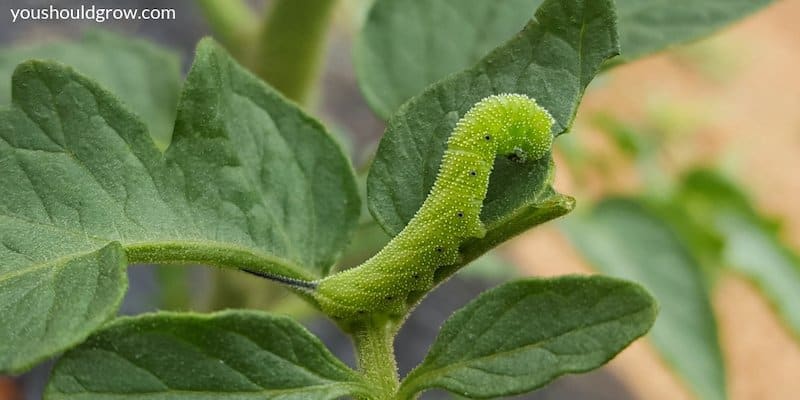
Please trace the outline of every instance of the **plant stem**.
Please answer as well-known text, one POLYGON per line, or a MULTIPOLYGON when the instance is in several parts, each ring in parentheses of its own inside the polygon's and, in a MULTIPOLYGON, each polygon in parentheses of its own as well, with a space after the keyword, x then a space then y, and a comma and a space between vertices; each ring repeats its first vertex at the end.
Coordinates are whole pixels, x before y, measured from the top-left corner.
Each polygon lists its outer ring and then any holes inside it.
POLYGON ((265 80, 289 98, 301 104, 306 102, 319 74, 321 54, 323 49, 329 20, 337 0, 274 0, 270 11, 265 19, 260 33, 254 61, 254 70, 265 80))
POLYGON ((249 268, 255 271, 269 272, 277 275, 305 280, 311 280, 315 278, 300 267, 292 264, 285 260, 268 254, 258 254, 250 249, 231 244, 205 241, 168 241, 160 242, 128 244, 124 246, 128 262, 132 264, 197 264, 234 269, 249 268))
POLYGON ((399 379, 394 351, 394 339, 396 332, 395 326, 384 318, 374 318, 353 328, 352 332, 357 352, 359 367, 367 381, 372 385, 375 394, 374 399, 388 400, 394 398, 399 386, 399 379))
POLYGON ((252 42, 256 35, 258 28, 258 21, 253 10, 245 3, 241 0, 198 0, 198 4, 205 15, 214 32, 216 32, 220 40, 233 55, 242 62, 248 47, 252 42))

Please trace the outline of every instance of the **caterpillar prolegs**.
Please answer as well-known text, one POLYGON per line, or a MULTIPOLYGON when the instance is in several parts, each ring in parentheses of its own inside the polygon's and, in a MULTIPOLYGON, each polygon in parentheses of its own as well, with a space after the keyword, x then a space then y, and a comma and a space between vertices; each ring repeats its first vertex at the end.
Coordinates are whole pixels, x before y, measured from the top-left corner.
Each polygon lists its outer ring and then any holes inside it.
POLYGON ((553 139, 551 128, 554 122, 550 114, 532 99, 517 93, 488 96, 471 108, 458 122, 448 141, 436 179, 426 200, 404 229, 379 252, 360 266, 332 275, 317 282, 313 296, 326 314, 344 320, 356 319, 363 315, 377 313, 400 315, 407 309, 407 299, 412 292, 429 290, 434 283, 434 273, 441 267, 459 263, 459 247, 467 238, 484 236, 485 229, 480 219, 482 204, 487 192, 490 175, 496 155, 512 155, 516 158, 535 160, 548 155, 553 139))

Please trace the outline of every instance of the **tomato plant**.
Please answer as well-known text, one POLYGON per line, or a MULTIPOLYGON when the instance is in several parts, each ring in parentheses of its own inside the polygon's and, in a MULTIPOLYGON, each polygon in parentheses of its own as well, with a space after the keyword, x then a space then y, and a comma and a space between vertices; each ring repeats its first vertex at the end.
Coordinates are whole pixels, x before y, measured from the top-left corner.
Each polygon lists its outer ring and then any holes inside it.
MULTIPOLYGON (((586 87, 604 70, 709 33, 770 3, 766 1, 705 1, 684 7, 631 0, 374 1, 356 44, 355 65, 363 95, 388 126, 365 176, 360 176, 332 133, 305 109, 314 90, 324 34, 334 0, 276 1, 261 20, 236 1, 200 1, 221 42, 202 39, 182 88, 175 58, 148 44, 97 32, 79 42, 8 51, 7 60, 22 61, 12 70, 9 105, 0 112, 0 294, 3 313, 0 329, 0 372, 18 373, 61 353, 46 390, 46 399, 125 397, 192 398, 328 398, 411 399, 433 387, 471 398, 491 398, 530 392, 565 374, 585 372, 603 365, 653 326, 661 299, 665 327, 683 323, 672 312, 679 299, 668 297, 673 290, 685 290, 685 300, 701 308, 691 326, 716 341, 715 327, 702 318, 709 313, 701 278, 691 278, 674 288, 638 270, 655 250, 624 245, 625 235, 660 243, 659 270, 681 269, 698 276, 693 254, 655 214, 631 199, 608 200, 587 216, 565 220, 568 233, 602 271, 628 280, 597 275, 516 279, 484 292, 446 321, 425 359, 402 380, 397 371, 393 340, 406 318, 429 292, 469 263, 522 232, 571 212, 576 201, 553 188, 555 167, 551 147, 570 131, 586 87), (164 312, 115 318, 127 285, 128 264, 198 264, 246 272, 251 278, 275 280, 331 318, 353 339, 359 367, 349 368, 294 319, 251 309, 210 313, 164 312), (339 271, 337 261, 361 228, 363 201, 373 222, 392 238, 363 265, 339 271)), ((708 223, 739 241, 736 223, 760 226, 753 210, 732 199, 725 209, 741 218, 714 218, 708 223)), ((725 398, 721 376, 692 380, 707 373, 678 362, 680 371, 703 398, 725 398)), ((688 179, 680 196, 705 196, 709 192, 693 190, 708 180, 727 188, 714 174, 698 172, 688 179)), ((668 351, 675 350, 657 323, 653 336, 668 351)), ((755 269, 746 255, 733 255, 747 271, 755 269)), ((690 334, 680 343, 706 344, 690 334)), ((686 211, 660 207, 662 213, 686 211)))

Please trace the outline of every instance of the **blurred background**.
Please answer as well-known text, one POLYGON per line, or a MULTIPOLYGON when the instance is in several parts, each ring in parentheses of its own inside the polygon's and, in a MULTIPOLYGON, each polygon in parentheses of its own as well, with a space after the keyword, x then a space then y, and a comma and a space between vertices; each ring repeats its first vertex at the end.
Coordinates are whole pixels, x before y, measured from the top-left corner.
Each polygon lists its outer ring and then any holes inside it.
MULTIPOLYGON (((750 202, 752 217, 788 255, 800 249, 800 100, 800 1, 783 0, 707 38, 618 67, 595 79, 582 103, 573 131, 557 140, 555 189, 578 199, 576 212, 523 234, 473 264, 427 298, 404 327, 396 343, 402 375, 422 359, 443 320, 483 290, 514 276, 604 272, 603 260, 581 245, 582 224, 569 221, 590 218, 593 205, 613 195, 645 200, 666 215, 675 201, 723 201, 696 191, 681 178, 689 171, 714 169, 750 202)), ((686 245, 697 254, 718 330, 718 342, 729 399, 796 399, 800 390, 800 335, 775 312, 781 302, 760 292, 753 276, 744 271, 715 265, 726 239, 704 228, 703 207, 670 215, 686 245)), ((288 293, 270 283, 241 274, 198 267, 185 268, 138 266, 129 269, 131 286, 121 311, 129 315, 160 309, 204 311, 232 307, 253 307, 295 315, 338 355, 353 365, 351 345, 337 329, 288 293)), ((96 1, 90 3, 98 7, 175 8, 177 19, 153 21, 11 21, 10 15, 0 15, 1 101, 8 102, 8 83, 13 66, 26 57, 47 58, 58 53, 51 44, 81 41, 86 30, 106 29, 122 37, 147 40, 173 54, 185 74, 197 41, 213 31, 198 1, 188 0, 161 2, 152 0, 96 1)), ((352 43, 371 4, 369 0, 341 0, 332 12, 332 23, 325 43, 320 82, 308 103, 309 112, 323 120, 349 149, 357 169, 365 169, 383 131, 383 122, 369 109, 358 88, 351 55, 352 43)), ((663 361, 686 354, 664 354, 666 350, 642 339, 601 369, 585 375, 562 377, 549 387, 520 398, 542 399, 697 399, 676 363, 663 361)), ((0 378, 0 400, 39 399, 52 363, 47 363, 22 376, 0 378)), ((377 226, 367 224, 364 232, 347 253, 342 265, 354 265, 375 252, 386 239, 377 226)), ((4 1, 4 9, 49 7, 51 1, 4 1)), ((252 12, 259 15, 269 8, 269 1, 251 1, 252 12)), ((85 1, 58 1, 58 7, 80 7, 85 1)), ((426 393, 422 398, 453 398, 446 393, 426 393)))

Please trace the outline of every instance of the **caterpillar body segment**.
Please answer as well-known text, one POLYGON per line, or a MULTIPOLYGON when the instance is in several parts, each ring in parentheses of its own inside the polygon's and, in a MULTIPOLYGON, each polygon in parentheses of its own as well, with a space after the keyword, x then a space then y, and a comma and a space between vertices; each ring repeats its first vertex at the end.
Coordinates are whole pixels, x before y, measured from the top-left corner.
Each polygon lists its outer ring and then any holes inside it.
POLYGON ((460 263, 459 246, 468 238, 485 236, 486 230, 480 219, 480 215, 495 157, 499 155, 511 155, 520 160, 536 160, 549 154, 553 138, 551 131, 554 121, 548 112, 527 96, 516 94, 491 95, 480 101, 461 118, 449 138, 437 176, 427 198, 407 226, 380 251, 360 266, 332 275, 319 281, 313 295, 325 313, 340 320, 354 320, 370 314, 381 313, 393 316, 403 316, 407 311, 409 294, 416 291, 429 291, 434 283, 434 274, 439 268, 460 263))

